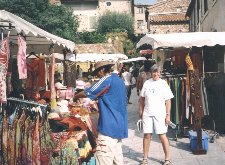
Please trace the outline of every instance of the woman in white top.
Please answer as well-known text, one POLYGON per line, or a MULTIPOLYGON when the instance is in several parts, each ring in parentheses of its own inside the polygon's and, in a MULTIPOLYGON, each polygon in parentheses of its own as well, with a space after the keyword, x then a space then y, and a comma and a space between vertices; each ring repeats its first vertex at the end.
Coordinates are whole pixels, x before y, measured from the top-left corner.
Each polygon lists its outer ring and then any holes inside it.
POLYGON ((142 117, 143 123, 143 130, 144 134, 143 145, 144 159, 143 157, 142 165, 144 165, 148 164, 147 159, 148 157, 149 147, 151 140, 152 133, 158 134, 162 144, 165 155, 165 161, 163 165, 171 165, 170 156, 169 142, 166 135, 168 126, 170 123, 170 115, 171 103, 170 99, 174 97, 172 92, 166 81, 162 80, 160 77, 160 72, 159 68, 155 65, 151 68, 151 72, 152 78, 150 79, 145 81, 142 89, 140 93, 139 115, 141 119, 142 117))

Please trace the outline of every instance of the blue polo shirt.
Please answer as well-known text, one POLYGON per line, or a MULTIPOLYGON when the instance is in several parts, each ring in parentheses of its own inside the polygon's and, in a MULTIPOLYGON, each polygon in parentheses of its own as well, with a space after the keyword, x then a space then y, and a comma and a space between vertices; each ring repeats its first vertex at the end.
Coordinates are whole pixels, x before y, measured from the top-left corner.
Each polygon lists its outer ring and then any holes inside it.
POLYGON ((128 121, 127 117, 126 100, 126 90, 125 85, 123 81, 117 74, 113 73, 112 74, 107 76, 103 77, 97 82, 95 84, 84 91, 87 97, 88 97, 92 100, 94 100, 98 99, 99 115, 98 127, 98 131, 102 134, 109 137, 114 138, 120 139, 129 137, 128 136, 128 121))

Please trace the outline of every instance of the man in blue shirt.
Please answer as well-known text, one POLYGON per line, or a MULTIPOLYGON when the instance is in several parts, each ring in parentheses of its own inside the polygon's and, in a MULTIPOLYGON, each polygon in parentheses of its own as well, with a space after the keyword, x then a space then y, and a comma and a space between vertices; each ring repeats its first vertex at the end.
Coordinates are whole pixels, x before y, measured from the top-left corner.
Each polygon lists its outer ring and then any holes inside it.
POLYGON ((114 64, 110 63, 106 61, 102 61, 95 64, 95 69, 92 73, 93 76, 97 75, 100 79, 94 85, 75 95, 74 98, 75 100, 79 98, 88 97, 92 100, 98 99, 99 114, 98 129, 99 135, 98 135, 96 152, 95 155, 97 165, 110 165, 114 164, 121 165, 123 164, 122 143, 122 139, 128 137, 128 124, 126 104, 126 90, 125 85, 122 79, 116 74, 111 72, 111 68, 114 64))

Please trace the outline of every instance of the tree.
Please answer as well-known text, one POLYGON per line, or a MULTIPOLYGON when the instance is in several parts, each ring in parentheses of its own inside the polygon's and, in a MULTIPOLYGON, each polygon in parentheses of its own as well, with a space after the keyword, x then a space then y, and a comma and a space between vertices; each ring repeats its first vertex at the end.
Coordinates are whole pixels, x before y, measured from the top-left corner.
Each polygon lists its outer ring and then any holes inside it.
POLYGON ((48 0, 0 0, 0 9, 8 11, 16 15, 37 26, 51 33, 61 37, 67 39, 74 41, 76 40, 75 32, 76 32, 79 25, 77 17, 74 16, 72 10, 62 5, 58 6, 52 5, 49 4, 48 0))
POLYGON ((127 32, 128 35, 132 35, 134 31, 134 22, 133 18, 130 14, 114 12, 107 12, 101 16, 98 21, 97 30, 100 33, 107 34, 105 33, 114 32, 127 32))
POLYGON ((106 40, 106 36, 103 34, 101 34, 95 31, 91 32, 81 32, 77 33, 77 37, 81 40, 76 43, 80 43, 78 42, 88 44, 100 43, 104 43, 106 40))

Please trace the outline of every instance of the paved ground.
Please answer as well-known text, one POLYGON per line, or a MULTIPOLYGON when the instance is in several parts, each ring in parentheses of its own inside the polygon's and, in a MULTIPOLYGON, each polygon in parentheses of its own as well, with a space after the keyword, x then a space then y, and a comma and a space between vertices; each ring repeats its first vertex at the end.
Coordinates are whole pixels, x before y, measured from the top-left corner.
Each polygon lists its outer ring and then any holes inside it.
MULTIPOLYGON (((168 134, 169 139, 170 143, 171 155, 172 164, 175 165, 225 165, 225 137, 220 136, 216 139, 214 143, 208 143, 208 150, 206 155, 195 155, 191 152, 190 147, 189 138, 178 138, 177 141, 174 140, 175 134, 171 129, 168 134)), ((138 119, 138 107, 136 91, 134 88, 132 91, 131 101, 133 104, 128 104, 128 111, 129 119, 128 117, 129 137, 123 140, 123 144, 124 162, 125 165, 139 165, 143 157, 142 152, 142 142, 143 134, 137 131, 136 127, 136 123, 138 119)), ((156 137, 154 135, 151 143, 149 156, 148 161, 150 165, 160 165, 164 159, 164 155, 162 147, 157 135, 156 137)))

